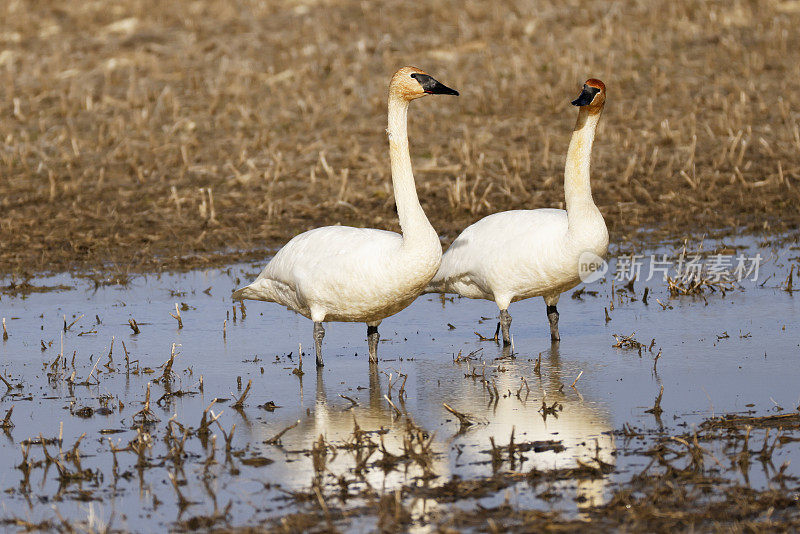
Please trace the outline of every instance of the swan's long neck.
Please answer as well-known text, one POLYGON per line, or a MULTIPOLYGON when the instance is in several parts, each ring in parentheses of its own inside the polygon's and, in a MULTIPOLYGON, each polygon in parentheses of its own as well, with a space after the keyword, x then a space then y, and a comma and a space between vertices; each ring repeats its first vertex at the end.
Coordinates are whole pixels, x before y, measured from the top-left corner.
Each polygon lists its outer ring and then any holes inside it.
POLYGON ((407 113, 409 102, 402 98, 393 95, 389 97, 388 110, 388 126, 387 131, 389 140, 392 180, 396 206, 403 237, 404 245, 414 244, 423 241, 430 241, 431 235, 438 242, 438 237, 426 216, 419 202, 414 179, 409 151, 407 128, 407 113))
POLYGON ((565 196, 569 225, 571 229, 578 223, 586 218, 587 211, 592 212, 597 210, 592 198, 590 180, 590 171, 591 153, 597 125, 602 111, 591 112, 585 107, 581 107, 578 115, 578 119, 568 149, 565 171, 565 196))

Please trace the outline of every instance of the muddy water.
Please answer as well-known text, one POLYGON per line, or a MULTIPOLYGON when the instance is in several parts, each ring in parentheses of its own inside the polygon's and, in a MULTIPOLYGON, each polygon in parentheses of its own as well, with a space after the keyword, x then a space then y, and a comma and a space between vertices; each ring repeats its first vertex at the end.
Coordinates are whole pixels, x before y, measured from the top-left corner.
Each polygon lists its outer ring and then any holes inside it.
MULTIPOLYGON (((229 292, 258 272, 258 265, 237 265, 228 269, 136 278, 126 286, 101 286, 62 274, 35 280, 37 286, 67 285, 74 289, 1 297, 0 314, 5 318, 10 339, 0 344, 0 370, 13 387, 2 399, 0 417, 13 405, 12 428, 0 437, 3 519, 18 518, 34 523, 59 517, 128 530, 154 530, 194 516, 210 515, 232 503, 226 519, 233 525, 253 524, 296 511, 286 492, 309 489, 315 472, 309 450, 321 434, 330 445, 341 446, 350 438, 355 422, 398 455, 408 418, 433 437, 435 482, 491 475, 491 437, 499 447, 509 442, 558 441, 564 450, 529 451, 523 463, 501 468, 525 471, 572 467, 598 459, 616 468, 607 477, 533 487, 523 484, 453 506, 493 505, 507 500, 519 507, 563 510, 574 515, 609 498, 612 486, 650 461, 630 451, 641 445, 611 433, 626 424, 647 434, 685 432, 711 416, 731 412, 762 414, 793 412, 800 403, 800 304, 781 284, 799 253, 788 245, 774 250, 743 239, 737 253, 762 253, 760 278, 729 292, 671 298, 663 281, 635 282, 632 293, 608 278, 590 286, 580 299, 565 294, 560 302, 562 343, 551 346, 543 302, 537 299, 512 304, 514 354, 476 336, 494 334, 497 310, 491 302, 425 296, 381 325, 380 364, 370 367, 366 355, 365 326, 335 323, 326 326, 324 369, 315 370, 310 322, 274 304, 247 303, 245 319, 237 306, 235 319, 229 292), (65 453, 83 433, 81 467, 95 473, 84 481, 59 479, 59 467, 42 465, 31 470, 28 486, 20 469, 25 439, 60 437, 65 453), (167 459, 163 434, 169 418, 197 429, 204 409, 216 398, 220 399, 211 409, 226 432, 237 425, 231 445, 236 457, 226 463, 221 428, 213 426, 216 442, 214 461, 207 461, 213 444, 188 437, 183 471, 167 459), (152 446, 145 451, 146 467, 138 470, 133 452, 119 452, 116 478, 109 444, 123 448, 136 437, 134 414, 141 410, 149 382, 154 417, 152 446), (155 382, 175 345, 176 354, 171 390, 186 393, 156 404, 166 387, 155 382), (231 408, 239 376, 243 387, 253 380, 243 411, 231 408), (614 335, 631 335, 645 345, 642 350, 614 348, 614 335), (463 429, 442 403, 471 416, 475 424, 463 429), (663 385, 662 417, 646 413, 663 385), (173 473, 188 504, 182 510, 167 473, 173 473), (183 304, 181 330, 172 316, 175 303, 183 304), (276 444, 263 443, 297 421, 276 444), (273 460, 266 465, 246 465, 253 458, 273 460), (127 322, 133 317, 141 331, 135 335, 127 322), (306 357, 298 374, 300 345, 306 357), (648 303, 641 302, 645 286, 650 288, 648 303), (270 402, 278 406, 272 411, 260 407, 270 402), (126 365, 123 341, 131 363, 126 365)), ((389 492, 423 474, 412 467, 393 470, 369 469, 360 483, 389 492)), ((327 460, 328 473, 345 477, 352 473, 354 457, 343 449, 327 460)), ((800 447, 793 441, 775 451, 774 465, 793 460, 788 472, 798 474, 800 447)), ((412 506, 419 530, 439 505, 421 499, 412 506)), ((748 482, 756 487, 766 486, 771 473, 753 469, 748 482)), ((32 461, 45 459, 41 444, 33 444, 27 453, 32 461)), ((365 530, 375 525, 368 517, 352 525, 365 530)), ((47 453, 56 456, 60 444, 50 442, 47 453)))

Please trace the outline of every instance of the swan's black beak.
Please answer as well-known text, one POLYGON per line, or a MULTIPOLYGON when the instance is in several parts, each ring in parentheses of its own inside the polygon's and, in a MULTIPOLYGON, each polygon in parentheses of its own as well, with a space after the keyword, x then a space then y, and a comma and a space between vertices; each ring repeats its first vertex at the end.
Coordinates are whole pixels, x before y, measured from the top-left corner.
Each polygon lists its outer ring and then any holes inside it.
POLYGON ((600 92, 600 89, 593 87, 584 84, 583 89, 581 93, 578 98, 571 102, 572 105, 577 106, 585 106, 591 104, 596 94, 600 92))
POLYGON ((458 96, 459 92, 446 86, 431 76, 424 74, 415 73, 415 74, 410 75, 420 83, 425 93, 430 94, 434 94, 453 95, 458 96))

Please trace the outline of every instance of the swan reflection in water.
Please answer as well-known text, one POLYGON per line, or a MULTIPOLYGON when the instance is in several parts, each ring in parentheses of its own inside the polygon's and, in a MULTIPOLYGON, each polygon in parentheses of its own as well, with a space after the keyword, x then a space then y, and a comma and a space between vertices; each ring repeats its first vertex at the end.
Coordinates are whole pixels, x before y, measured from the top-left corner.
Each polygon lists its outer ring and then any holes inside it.
MULTIPOLYGON (((471 468, 472 463, 486 459, 485 451, 490 448, 490 437, 498 447, 508 445, 513 430, 515 443, 553 440, 561 442, 565 450, 528 451, 522 454, 527 460, 515 467, 522 472, 577 468, 583 465, 598 467, 597 459, 603 464, 614 465, 616 447, 608 408, 603 404, 579 393, 580 380, 574 389, 569 386, 578 374, 562 372, 559 343, 553 343, 548 351, 542 353, 540 374, 531 371, 535 364, 525 359, 502 359, 495 363, 506 371, 496 373, 494 382, 500 395, 499 400, 490 404, 488 392, 483 403, 484 409, 470 408, 465 404, 453 407, 475 414, 487 420, 488 424, 469 427, 465 434, 453 440, 454 444, 461 444, 461 457, 456 459, 457 464, 471 468), (526 378, 529 392, 522 383, 522 375, 526 378), (544 402, 552 410, 543 409, 544 402)), ((575 499, 578 509, 603 504, 607 499, 608 477, 572 479, 558 486, 563 491, 562 497, 575 499)), ((473 475, 486 474, 478 469, 471 469, 473 475)), ((472 398, 470 391, 463 391, 463 398, 472 398)), ((501 355, 508 356, 510 350, 505 346, 501 355)), ((540 485, 535 493, 541 493, 544 488, 540 485)), ((502 468, 510 468, 507 462, 502 468)), ((467 380, 467 384, 472 385, 472 380, 467 380)))
MULTIPOLYGON (((490 437, 499 448, 507 446, 513 429, 516 443, 551 440, 561 441, 564 451, 523 452, 525 460, 512 466, 507 460, 498 468, 503 471, 546 471, 598 465, 596 459, 613 466, 615 445, 607 408, 603 404, 584 397, 569 385, 575 377, 562 376, 558 343, 542 355, 541 374, 533 373, 534 363, 527 358, 486 360, 486 377, 493 376, 501 397, 493 402, 481 380, 480 362, 471 362, 472 369, 478 368, 476 379, 464 378, 469 372, 465 364, 444 365, 430 360, 406 361, 401 371, 408 374, 405 402, 397 398, 401 380, 393 373, 392 401, 403 414, 399 415, 384 397, 388 392, 388 371, 381 371, 376 364, 370 364, 368 387, 351 390, 342 382, 326 385, 322 369, 316 373, 314 406, 282 440, 291 462, 277 461, 271 465, 269 478, 280 483, 287 491, 308 489, 321 468, 320 457, 308 452, 325 443, 324 468, 326 482, 352 481, 349 489, 351 496, 367 486, 380 493, 392 492, 408 484, 439 486, 456 474, 465 479, 492 475, 490 437), (429 440, 433 454, 427 467, 406 458, 389 467, 380 463, 385 457, 382 447, 390 454, 403 457, 410 430, 426 430, 420 442, 411 438, 416 451, 429 440), (377 447, 371 453, 363 470, 356 469, 369 453, 364 448, 360 457, 352 447, 355 424, 377 447), (456 419, 442 408, 442 402, 479 419, 478 423, 461 432, 456 419), (524 375, 531 391, 522 390, 517 398, 524 375), (543 400, 555 410, 546 414, 541 409, 543 400), (351 397, 359 404, 350 406, 341 394, 351 397), (434 473, 436 477, 426 477, 426 471, 434 473)), ((608 496, 606 477, 567 480, 552 484, 537 485, 532 492, 518 497, 518 502, 530 501, 547 489, 561 493, 563 506, 568 507, 571 499, 581 508, 603 504, 608 496)), ((290 420, 253 430, 261 440, 271 437, 290 420)), ((433 503, 420 500, 412 505, 411 514, 431 513, 433 503)))

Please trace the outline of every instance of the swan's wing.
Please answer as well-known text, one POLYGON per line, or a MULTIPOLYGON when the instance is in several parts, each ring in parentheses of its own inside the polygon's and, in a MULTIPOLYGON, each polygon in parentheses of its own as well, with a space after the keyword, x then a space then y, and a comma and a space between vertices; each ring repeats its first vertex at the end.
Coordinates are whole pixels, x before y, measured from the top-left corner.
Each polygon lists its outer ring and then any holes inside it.
POLYGON ((409 290, 415 298, 420 290, 402 284, 404 262, 398 262, 402 249, 402 237, 396 233, 378 230, 336 226, 319 228, 296 236, 281 249, 252 284, 235 292, 234 299, 250 299, 277 302, 312 319, 316 316, 344 320, 376 320, 395 313, 407 305, 409 290))
POLYGON ((366 229, 343 226, 329 226, 311 230, 296 236, 280 249, 260 275, 258 280, 266 278, 294 286, 305 276, 322 276, 328 273, 339 276, 356 277, 379 271, 380 267, 389 255, 396 253, 402 245, 402 238, 398 233, 374 229, 366 229))

